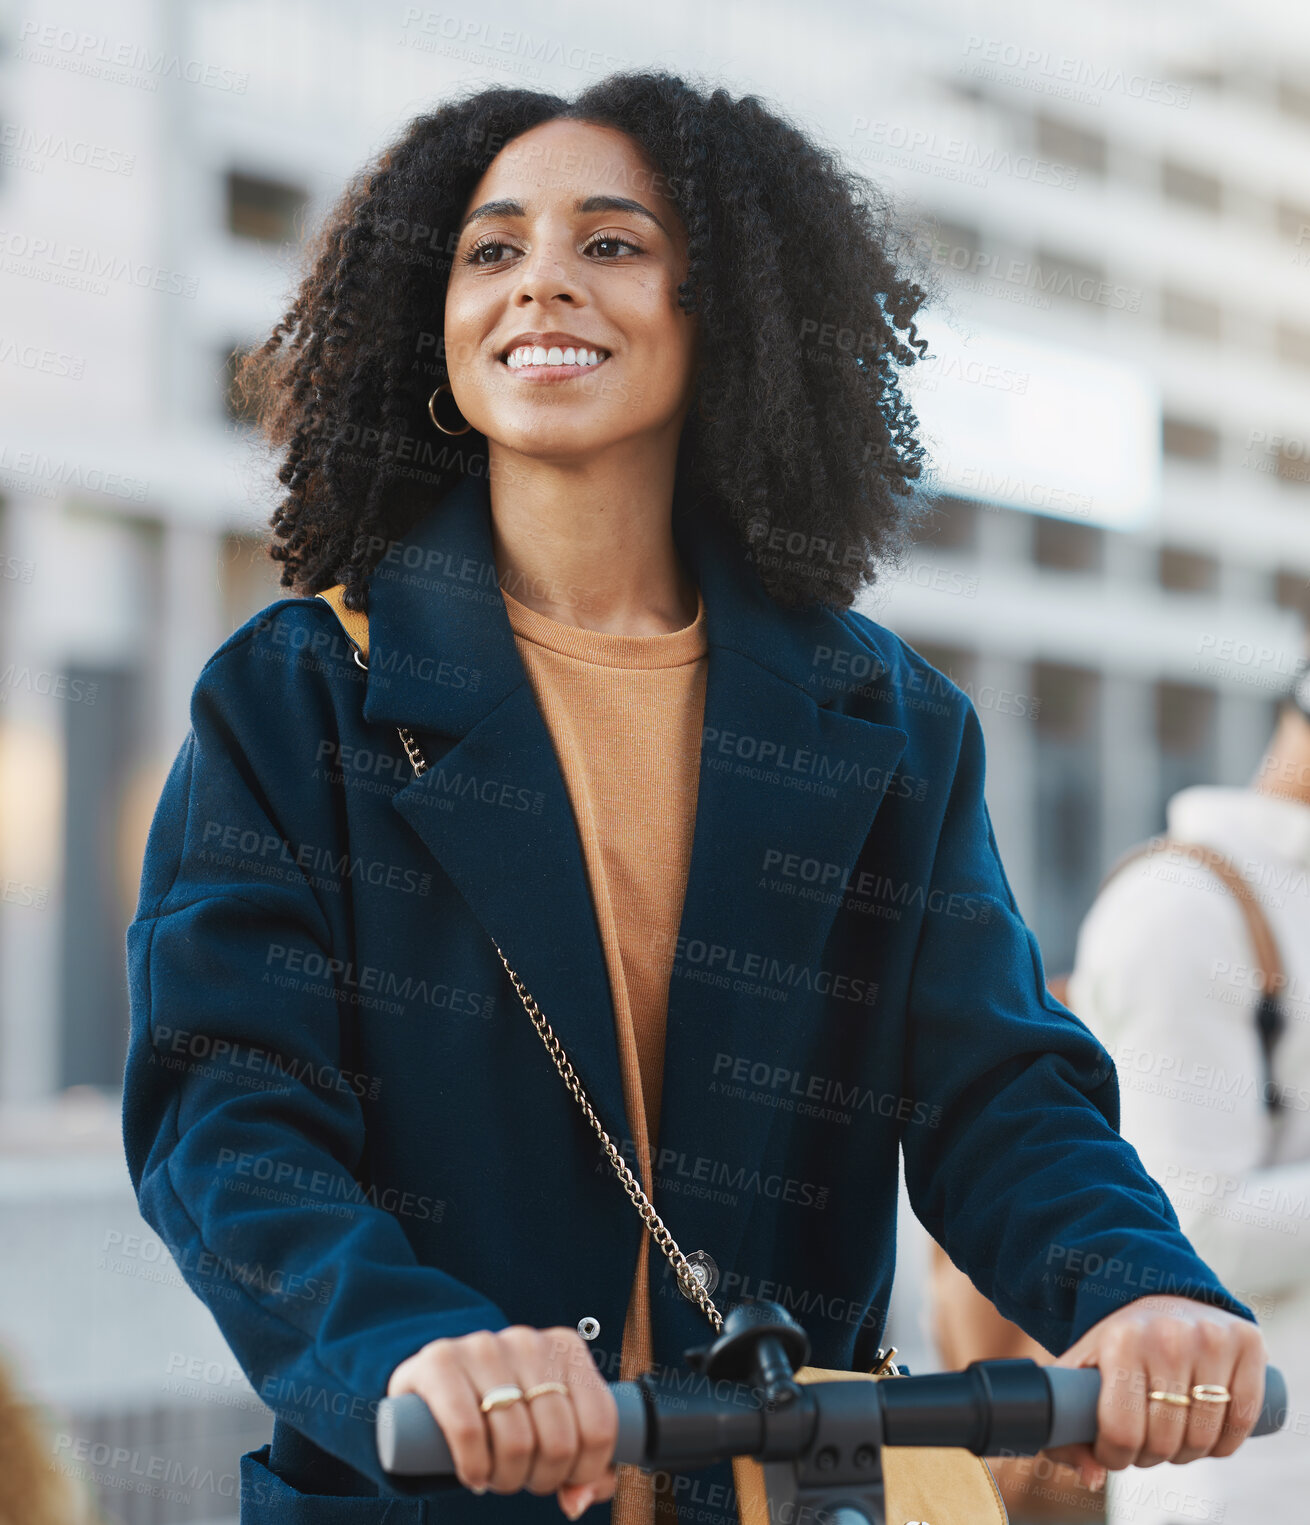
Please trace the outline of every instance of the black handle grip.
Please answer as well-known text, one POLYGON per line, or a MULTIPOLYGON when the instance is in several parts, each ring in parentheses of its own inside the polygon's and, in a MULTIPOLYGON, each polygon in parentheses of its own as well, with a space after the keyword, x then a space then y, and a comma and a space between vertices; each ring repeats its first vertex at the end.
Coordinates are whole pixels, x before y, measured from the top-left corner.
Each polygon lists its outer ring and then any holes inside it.
MULTIPOLYGON (((885 1444, 896 1446, 962 1446, 974 1450, 980 1433, 986 1438, 980 1455, 1023 1454, 1075 1442, 1094 1442, 1102 1373, 1095 1367, 1076 1369, 1008 1362, 976 1362, 971 1370, 1030 1365, 1043 1379, 1049 1403, 1043 1438, 1033 1442, 1032 1407, 1026 1403, 1007 1425, 1004 1414, 990 1415, 987 1404, 980 1404, 969 1372, 909 1376, 870 1385, 870 1400, 883 1408, 885 1444)), ((379 1459, 383 1470, 396 1478, 449 1477, 455 1473, 446 1441, 424 1400, 415 1393, 379 1401, 376 1434, 379 1459)), ((613 1463, 638 1465, 646 1461, 647 1416, 641 1392, 636 1382, 618 1382, 609 1386, 618 1407, 619 1425, 613 1463)), ((1281 1370, 1268 1365, 1263 1407, 1251 1436, 1273 1433, 1287 1422, 1287 1391, 1281 1370)), ((814 1392, 823 1384, 810 1384, 807 1391, 814 1392)))

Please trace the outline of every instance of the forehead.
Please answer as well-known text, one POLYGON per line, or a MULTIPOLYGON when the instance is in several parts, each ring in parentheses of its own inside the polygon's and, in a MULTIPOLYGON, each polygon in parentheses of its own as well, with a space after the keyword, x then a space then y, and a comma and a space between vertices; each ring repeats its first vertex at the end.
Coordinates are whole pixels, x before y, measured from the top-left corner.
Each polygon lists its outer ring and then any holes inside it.
POLYGON ((469 197, 465 212, 492 196, 512 196, 530 209, 532 204, 599 193, 623 196, 643 202, 661 212, 672 192, 668 177, 659 171, 640 145, 619 129, 583 121, 556 119, 533 128, 510 141, 500 150, 469 197))

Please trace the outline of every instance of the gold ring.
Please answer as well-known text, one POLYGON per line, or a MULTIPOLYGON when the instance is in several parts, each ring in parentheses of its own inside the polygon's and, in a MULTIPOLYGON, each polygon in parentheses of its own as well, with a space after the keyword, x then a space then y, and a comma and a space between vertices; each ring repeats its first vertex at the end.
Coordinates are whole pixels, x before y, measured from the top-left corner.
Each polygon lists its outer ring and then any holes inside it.
POLYGON ((480 1405, 482 1413, 486 1414, 494 1410, 523 1400, 524 1396, 523 1390, 517 1384, 505 1384, 491 1388, 482 1396, 480 1405))
POLYGON ((1223 1404, 1231 1401, 1231 1393, 1225 1386, 1213 1384, 1199 1384, 1192 1387, 1191 1392, 1192 1396, 1197 1402, 1223 1404))
POLYGON ((1157 1401, 1176 1406, 1190 1406, 1192 1399, 1189 1395, 1173 1393, 1157 1389, 1149 1392, 1148 1397, 1149 1401, 1157 1401))
POLYGON ((523 1395, 525 1399, 529 1401, 537 1396, 548 1393, 556 1393, 567 1396, 569 1392, 568 1384, 558 1381, 548 1381, 529 1388, 523 1395))

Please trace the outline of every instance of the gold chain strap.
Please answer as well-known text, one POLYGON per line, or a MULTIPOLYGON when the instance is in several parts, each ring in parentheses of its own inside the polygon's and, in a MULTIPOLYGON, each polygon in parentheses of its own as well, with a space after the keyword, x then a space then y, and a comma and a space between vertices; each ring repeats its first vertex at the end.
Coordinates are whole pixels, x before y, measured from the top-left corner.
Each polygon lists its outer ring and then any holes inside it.
MULTIPOLYGON (((493 944, 525 1009, 566 1085, 596 1133, 612 1166, 654 1240, 674 1268, 682 1292, 704 1312, 717 1334, 723 1327, 722 1315, 603 1127, 557 1037, 535 1001, 493 938, 493 944)), ((428 766, 410 730, 398 725, 398 734, 417 777, 427 770, 428 766)), ((363 665, 357 651, 355 660, 363 665)))

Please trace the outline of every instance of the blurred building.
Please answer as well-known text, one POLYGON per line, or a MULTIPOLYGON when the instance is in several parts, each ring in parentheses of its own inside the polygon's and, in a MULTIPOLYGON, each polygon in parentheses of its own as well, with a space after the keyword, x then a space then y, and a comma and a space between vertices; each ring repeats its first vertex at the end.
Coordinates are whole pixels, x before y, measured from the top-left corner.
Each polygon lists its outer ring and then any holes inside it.
MULTIPOLYGON (((1027 388, 1020 419, 1038 434, 1069 421, 1041 413, 1053 350, 1072 367, 1111 361, 1142 395, 1157 453, 1155 485, 1135 523, 1020 463, 1003 473, 956 459, 946 499, 913 560, 872 608, 973 695, 989 742, 988 798, 1007 872, 1052 974, 1071 966, 1076 930, 1105 868, 1127 846, 1163 827, 1166 798, 1191 782, 1248 782, 1301 649, 1310 562, 1310 80, 1305 29, 1275 29, 1282 7, 1210 7, 1207 21, 1166 6, 1145 27, 1140 7, 1046 7, 1040 37, 1019 25, 951 6, 959 29, 944 43, 942 6, 918 12, 914 103, 880 105, 858 122, 854 137, 872 175, 883 165, 919 216, 916 241, 957 329, 1003 333, 1018 345, 1000 358, 978 343, 967 375, 956 374, 956 407, 1003 420, 1027 388)), ((1071 437, 1074 482, 1125 446, 1102 428, 1095 390, 1071 437)))
MULTIPOLYGON (((916 255, 956 324, 1057 352, 1067 370, 1109 361, 1132 380, 1151 442, 1147 492, 1132 518, 1018 463, 1010 475, 956 454, 941 511, 911 557, 865 604, 974 695, 988 738, 988 794, 1006 869, 1053 970, 1070 963, 1077 923, 1112 856, 1162 824, 1166 796, 1190 781, 1240 782, 1250 775, 1298 647, 1310 556, 1310 28, 1276 3, 1161 9, 1152 27, 1128 4, 1046 7, 1039 37, 1022 7, 996 4, 986 25, 954 0, 865 6, 833 0, 798 21, 736 0, 711 8, 680 0, 643 19, 580 2, 555 19, 502 3, 493 20, 413 7, 381 12, 348 2, 67 4, 6 12, 0 74, 0 883, 0 1241, 23 1249, 0 1263, 0 1349, 51 1413, 68 1451, 118 1436, 132 1453, 232 1454, 268 1429, 207 1314, 179 1282, 136 1214, 118 1140, 117 1096, 127 1023, 123 949, 150 812, 188 724, 186 703, 199 668, 223 638, 282 591, 260 545, 278 484, 228 392, 233 352, 266 337, 292 296, 297 245, 349 174, 409 117, 475 80, 575 92, 614 67, 655 62, 778 102, 896 196, 916 255)), ((993 361, 950 377, 925 367, 925 417, 939 379, 987 409, 1042 397, 1042 371, 993 361)), ((164 1501, 100 1479, 113 1519, 215 1521, 237 1512, 218 1482, 164 1501)), ((1122 446, 1090 413, 1084 437, 1089 472, 1122 446)))

